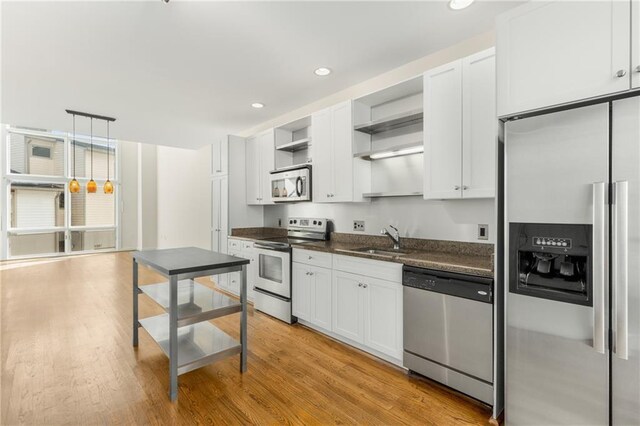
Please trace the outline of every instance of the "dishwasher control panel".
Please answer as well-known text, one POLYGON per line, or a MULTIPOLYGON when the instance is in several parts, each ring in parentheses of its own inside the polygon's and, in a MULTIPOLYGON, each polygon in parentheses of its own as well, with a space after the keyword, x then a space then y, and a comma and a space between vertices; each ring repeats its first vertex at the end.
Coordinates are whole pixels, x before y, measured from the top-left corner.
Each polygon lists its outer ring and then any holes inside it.
POLYGON ((403 285, 409 287, 478 301, 488 303, 493 303, 493 279, 462 274, 431 270, 429 269, 403 266, 403 285))

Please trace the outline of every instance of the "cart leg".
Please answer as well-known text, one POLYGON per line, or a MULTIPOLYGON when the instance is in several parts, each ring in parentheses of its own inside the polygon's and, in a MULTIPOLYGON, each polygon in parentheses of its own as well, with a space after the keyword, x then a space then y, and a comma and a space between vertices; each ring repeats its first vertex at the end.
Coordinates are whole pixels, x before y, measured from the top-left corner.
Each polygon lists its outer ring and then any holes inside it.
POLYGON ((132 342, 134 347, 138 347, 138 290, 139 292, 138 283, 138 265, 137 261, 133 258, 133 325, 133 337, 132 342))
POLYGON ((177 327, 177 280, 177 276, 171 276, 169 285, 170 289, 170 301, 169 324, 169 336, 170 340, 169 349, 170 377, 170 387, 169 394, 171 401, 177 400, 178 392, 178 350, 177 327))
POLYGON ((242 265, 241 278, 240 296, 242 308, 241 315, 241 324, 240 333, 241 347, 240 370, 243 373, 247 371, 247 265, 242 265))

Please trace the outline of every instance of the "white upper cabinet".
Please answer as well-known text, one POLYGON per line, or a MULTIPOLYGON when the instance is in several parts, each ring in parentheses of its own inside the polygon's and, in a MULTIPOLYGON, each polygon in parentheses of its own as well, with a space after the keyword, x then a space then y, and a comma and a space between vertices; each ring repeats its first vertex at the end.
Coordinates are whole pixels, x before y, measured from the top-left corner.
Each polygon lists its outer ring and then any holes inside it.
POLYGON ((253 205, 272 204, 271 200, 270 183, 270 173, 274 168, 275 158, 273 129, 258 135, 251 137, 246 140, 246 152, 245 156, 246 166, 246 204, 253 205))
POLYGON ((424 199, 434 199, 460 198, 461 194, 462 158, 462 60, 451 63, 426 72, 424 81, 424 199))
MULTIPOLYGON (((602 0, 576 3, 569 1, 531 2, 499 16, 497 23, 498 93, 498 116, 504 116, 609 94, 630 89, 631 84, 630 55, 631 31, 630 0, 602 0)), ((633 41, 636 54, 640 40, 637 36, 633 41)))
POLYGON ((215 141, 212 145, 211 175, 215 177, 219 176, 228 175, 228 139, 229 138, 225 137, 215 141))
POLYGON ((495 182, 496 170, 495 166, 498 129, 498 121, 496 115, 495 75, 495 52, 493 48, 463 59, 462 64, 463 71, 462 75, 463 79, 462 90, 463 95, 462 128, 462 192, 463 198, 489 198, 495 196, 495 182))
POLYGON ((495 160, 497 141, 497 119, 495 111, 495 52, 492 48, 428 71, 424 76, 424 199, 490 198, 495 196, 495 160))
POLYGON ((631 63, 632 73, 632 88, 640 88, 640 0, 632 0, 632 29, 632 59, 631 63))
POLYGON ((312 115, 312 127, 313 189, 313 201, 318 202, 344 202, 353 201, 353 125, 351 101, 347 101, 318 112, 312 115))

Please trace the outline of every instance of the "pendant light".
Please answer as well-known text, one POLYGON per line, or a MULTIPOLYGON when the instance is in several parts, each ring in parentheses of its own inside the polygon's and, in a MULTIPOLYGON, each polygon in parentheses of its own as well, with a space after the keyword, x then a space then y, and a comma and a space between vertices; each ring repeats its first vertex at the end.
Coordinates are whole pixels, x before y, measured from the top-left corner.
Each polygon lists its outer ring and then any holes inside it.
POLYGON ((75 114, 73 114, 73 141, 72 139, 73 145, 73 178, 69 184, 69 191, 72 193, 78 193, 80 190, 80 185, 76 178, 76 146, 75 123, 75 114))
POLYGON ((95 181, 93 179, 93 118, 91 118, 90 121, 91 125, 90 126, 90 151, 91 169, 90 180, 87 184, 87 192, 90 193, 96 193, 97 189, 97 185, 95 181))
POLYGON ((112 182, 110 180, 110 164, 109 160, 110 153, 110 149, 109 126, 109 121, 107 121, 107 179, 105 183, 104 184, 103 189, 105 194, 113 194, 113 190, 114 190, 112 182))

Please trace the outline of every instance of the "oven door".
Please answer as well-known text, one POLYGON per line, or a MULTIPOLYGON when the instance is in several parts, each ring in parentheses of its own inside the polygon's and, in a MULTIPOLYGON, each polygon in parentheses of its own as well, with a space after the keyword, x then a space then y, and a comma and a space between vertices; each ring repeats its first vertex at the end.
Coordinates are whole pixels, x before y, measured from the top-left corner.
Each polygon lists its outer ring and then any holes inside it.
POLYGON ((278 203, 285 202, 311 201, 311 193, 310 170, 307 166, 303 168, 286 171, 273 172, 271 175, 271 196, 272 202, 278 203))
POLYGON ((291 295, 291 283, 290 276, 291 272, 290 253, 290 248, 285 251, 261 247, 257 243, 255 246, 257 258, 257 275, 255 283, 256 288, 278 295, 285 298, 289 299, 291 295))

